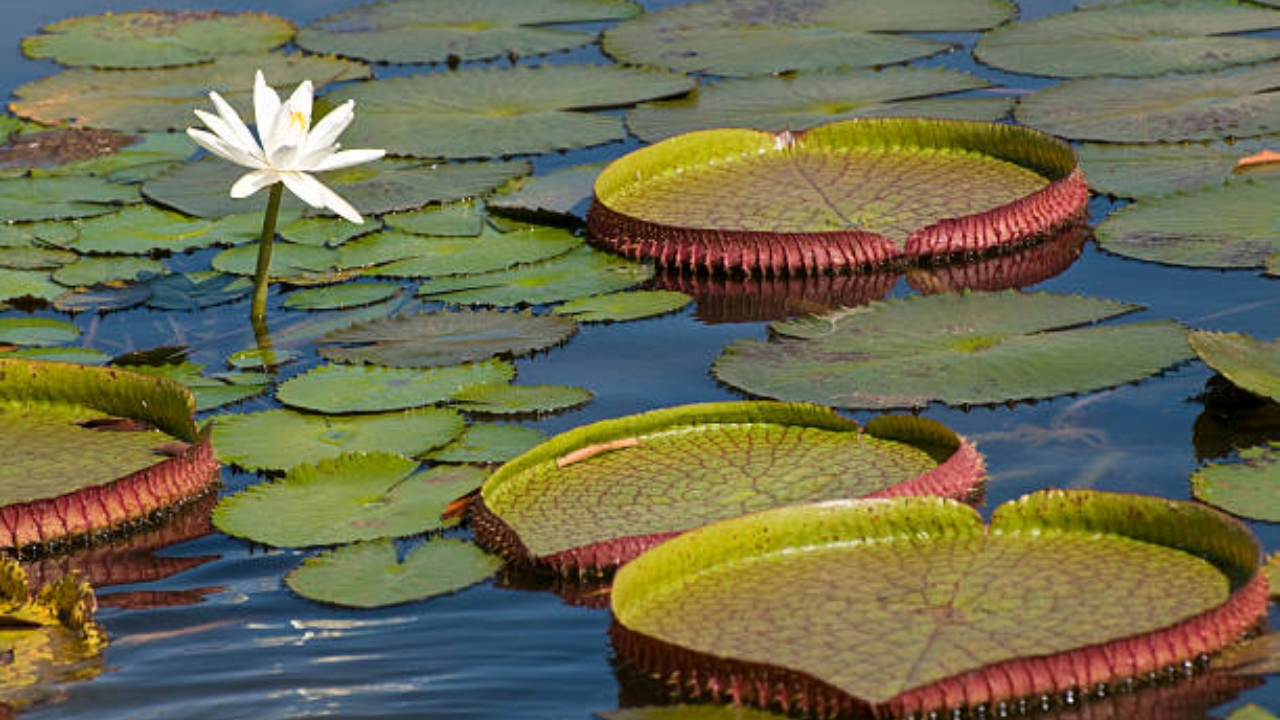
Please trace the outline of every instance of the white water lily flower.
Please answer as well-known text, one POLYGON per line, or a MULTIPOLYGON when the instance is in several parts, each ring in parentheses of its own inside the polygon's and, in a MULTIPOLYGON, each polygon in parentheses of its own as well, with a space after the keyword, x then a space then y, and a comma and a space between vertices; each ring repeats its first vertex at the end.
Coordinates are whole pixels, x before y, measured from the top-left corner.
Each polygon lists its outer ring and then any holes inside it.
POLYGON ((341 150, 336 140, 354 118, 354 101, 349 100, 329 113, 311 128, 313 89, 310 80, 301 83, 284 104, 259 70, 256 75, 253 99, 257 131, 261 145, 231 106, 216 91, 208 94, 217 111, 217 115, 196 109, 195 114, 212 132, 197 128, 188 128, 187 133, 199 145, 217 156, 252 170, 239 178, 230 189, 232 198, 244 198, 280 181, 295 195, 312 207, 329 209, 353 223, 362 224, 363 218, 351 204, 310 174, 349 167, 378 159, 386 155, 382 149, 341 150))

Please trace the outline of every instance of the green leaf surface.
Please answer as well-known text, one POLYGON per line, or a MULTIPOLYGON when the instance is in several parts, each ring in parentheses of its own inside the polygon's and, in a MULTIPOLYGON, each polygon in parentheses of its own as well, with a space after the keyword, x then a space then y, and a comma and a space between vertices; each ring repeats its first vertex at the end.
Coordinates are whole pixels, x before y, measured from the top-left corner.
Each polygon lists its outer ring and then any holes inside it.
MULTIPOLYGON (((44 171, 51 175, 97 175, 115 183, 134 184, 146 181, 187 160, 198 150, 197 146, 184 134, 157 132, 129 135, 133 143, 110 152, 96 154, 91 157, 75 161, 65 161, 44 171)), ((60 132, 100 133, 109 131, 77 130, 65 130, 60 132)))
POLYGON ((363 5, 321 18, 301 29, 296 44, 312 52, 329 53, 379 62, 410 63, 458 62, 493 58, 503 55, 522 56, 543 54, 587 44, 596 38, 594 33, 555 26, 634 17, 641 8, 628 0, 527 0, 514 4, 500 0, 399 0, 363 5))
MULTIPOLYGON (((286 281, 304 284, 321 280, 337 272, 339 260, 337 249, 320 246, 303 245, 287 242, 274 242, 268 272, 270 278, 274 281, 286 281)), ((256 245, 243 245, 224 250, 215 255, 210 262, 212 268, 222 273, 250 277, 255 275, 259 249, 256 245)))
POLYGON ((443 402, 472 385, 508 382, 515 376, 515 368, 507 361, 489 360, 483 362, 436 368, 396 368, 362 365, 321 365, 280 385, 276 396, 285 404, 298 408, 327 413, 379 412, 417 407, 443 402))
POLYGON ((41 34, 24 38, 21 49, 28 57, 54 60, 65 65, 113 68, 147 68, 208 62, 220 56, 264 52, 289 41, 294 35, 293 25, 284 19, 261 13, 232 14, 218 11, 181 11, 147 10, 69 18, 43 27, 41 34))
POLYGON ((146 302, 152 296, 148 283, 130 283, 108 282, 81 289, 70 290, 55 298, 52 304, 54 308, 67 313, 88 312, 98 312, 102 313, 127 309, 139 306, 146 302))
POLYGON ((984 29, 1001 23, 1015 14, 1014 4, 1000 0, 707 0, 647 13, 605 31, 601 42, 606 53, 625 63, 728 76, 760 75, 787 71, 887 65, 929 55, 951 47, 950 43, 903 34, 910 32, 939 32, 984 29))
POLYGON ((280 480, 251 486, 220 501, 213 513, 213 523, 225 533, 275 547, 302 547, 406 536, 440 529, 446 525, 440 518, 448 503, 478 488, 489 472, 472 466, 442 466, 421 469, 418 462, 398 455, 374 452, 345 455, 327 460, 295 466, 280 480))
POLYGON ((1238 463, 1210 464, 1196 471, 1191 477, 1192 492, 1197 498, 1241 517, 1280 523, 1280 443, 1273 442, 1269 444, 1240 450, 1238 463))
POLYGON ((1110 214, 1095 230, 1101 247, 1110 252, 1138 259, 1191 267, 1247 268, 1264 266, 1268 257, 1280 251, 1280 208, 1274 201, 1280 191, 1280 177, 1236 182, 1134 203, 1110 214))
POLYGON ((351 239, 380 230, 381 224, 377 219, 366 218, 364 224, 354 224, 337 217, 303 217, 281 225, 279 231, 280 237, 293 243, 320 246, 337 247, 351 239))
POLYGON ((249 414, 220 415, 214 419, 213 443, 219 460, 252 470, 285 470, 304 463, 333 458, 345 453, 382 451, 415 456, 446 444, 462 432, 465 423, 455 411, 436 408, 354 416, 331 416, 304 414, 280 408, 249 414))
POLYGON ((1186 144, 1137 144, 1083 143, 1077 148, 1081 166, 1092 190, 1121 197, 1143 199, 1190 191, 1230 181, 1267 176, 1280 170, 1277 166, 1262 166, 1252 170, 1236 172, 1236 164, 1239 159, 1263 148, 1266 141, 1244 139, 1229 144, 1218 142, 1206 145, 1186 144))
POLYGON ((650 266, 584 247, 551 259, 496 272, 432 279, 420 285, 416 294, 456 304, 489 305, 503 307, 551 303, 621 290, 636 286, 652 277, 654 269, 650 266))
POLYGON ((1192 348, 1207 365, 1224 376, 1235 385, 1251 393, 1280 402, 1280 342, 1275 341, 1267 342, 1239 333, 1224 333, 1192 330, 1188 335, 1188 340, 1192 348))
POLYGON ((33 271, 15 270, 0 268, 0 301, 5 301, 26 298, 31 298, 50 301, 66 292, 66 287, 53 281, 47 271, 33 271))
POLYGON ((586 404, 594 398, 594 393, 586 389, 571 386, 543 384, 537 385, 512 385, 506 382, 490 382, 466 386, 452 394, 452 406, 461 411, 493 415, 558 412, 586 404))
POLYGON ((482 422, 472 422, 462 435, 449 444, 422 457, 438 462, 455 463, 477 463, 488 464, 505 462, 529 450, 547 439, 546 435, 537 429, 515 424, 482 422))
POLYGON ((204 366, 188 362, 173 364, 123 364, 116 362, 117 366, 125 367, 135 373, 164 378, 185 386, 195 398, 197 412, 207 411, 262 394, 269 386, 268 377, 261 373, 234 373, 218 375, 206 375, 202 373, 204 366))
POLYGON ((591 164, 557 168, 549 172, 519 179, 501 189, 487 199, 487 206, 494 211, 520 216, 542 217, 547 216, 584 218, 593 192, 594 181, 605 164, 600 162, 591 164))
POLYGON ((639 290, 619 292, 576 299, 553 308, 553 314, 570 316, 580 322, 620 322, 662 315, 680 310, 693 301, 692 297, 680 292, 665 290, 639 290))
POLYGON ((200 64, 170 68, 126 70, 72 69, 25 84, 14 91, 16 98, 9 109, 17 115, 49 126, 66 122, 77 126, 130 131, 149 130, 153 131, 178 130, 197 123, 192 108, 209 108, 208 92, 215 89, 236 108, 242 118, 252 118, 250 97, 256 70, 260 69, 274 88, 290 88, 309 78, 318 90, 330 83, 369 77, 370 71, 366 65, 336 58, 295 54, 235 53, 200 64))
POLYGON ((80 221, 78 238, 70 247, 81 253, 146 255, 156 251, 181 252, 194 248, 207 247, 219 241, 214 224, 206 220, 195 219, 148 205, 144 204, 125 208, 117 212, 80 221))
POLYGON ((1015 73, 1069 77, 1108 75, 1133 76, 1153 76, 1168 73, 1192 73, 1280 58, 1280 43, 1271 38, 1238 35, 1280 27, 1280 12, 1235 0, 1183 0, 1173 3, 1156 0, 1138 0, 1067 12, 1006 25, 986 32, 977 43, 973 53, 982 62, 1015 73))
POLYGON ((801 130, 839 120, 863 117, 915 116, 994 121, 1008 113, 1012 103, 1005 97, 969 97, 961 99, 939 99, 934 96, 987 87, 989 82, 969 74, 937 68, 893 67, 878 71, 852 71, 810 72, 784 76, 765 76, 703 84, 686 98, 640 105, 627 114, 627 128, 647 142, 695 130, 725 127, 746 127, 764 130, 801 130))
POLYGON ((570 319, 529 313, 482 310, 460 310, 456 311, 399 315, 384 320, 357 324, 347 329, 331 332, 324 337, 325 342, 342 344, 322 346, 318 351, 322 357, 340 362, 381 364, 396 367, 427 367, 481 361, 498 355, 516 357, 563 343, 577 331, 577 324, 570 319))
POLYGON ((216 272, 200 271, 191 273, 165 275, 152 279, 148 284, 151 290, 151 296, 147 303, 152 309, 172 311, 196 311, 235 301, 247 296, 251 292, 252 282, 244 277, 216 272))
POLYGON ((0 178, 0 217, 10 222, 88 217, 113 212, 121 205, 139 202, 137 188, 112 183, 102 178, 67 176, 63 177, 36 177, 0 178))
POLYGON ((483 206, 471 200, 426 207, 419 210, 401 213, 393 213, 383 218, 390 228, 411 234, 455 237, 474 237, 479 235, 485 226, 484 220, 485 215, 483 206))
POLYGON ((715 362, 712 373, 721 381, 754 395, 794 401, 802 400, 849 408, 919 408, 936 401, 954 405, 972 405, 1041 398, 1100 389, 1142 379, 1190 358, 1182 326, 1166 320, 1110 325, 1089 324, 1137 310, 1137 306, 1089 297, 1010 292, 915 296, 773 325, 777 341, 737 340, 715 362))
POLYGON ((88 287, 116 281, 131 281, 144 280, 169 273, 168 267, 162 261, 144 257, 122 256, 95 256, 82 258, 74 263, 62 266, 53 272, 52 278, 55 282, 70 287, 88 287))
POLYGON ((8 351, 3 354, 3 358, 18 358, 32 360, 73 363, 85 365, 104 365, 110 360, 110 356, 102 351, 91 348, 61 347, 29 347, 8 351))
POLYGON ((1263 135, 1280 131, 1280 95, 1272 91, 1280 81, 1280 63, 1270 63, 1227 71, 1167 76, 1151 79, 1093 78, 1068 81, 1021 98, 1014 115, 1022 123, 1069 139, 1110 142, 1164 142, 1225 139, 1263 135))
POLYGON ((11 248, 0 248, 0 268, 6 268, 20 270, 51 270, 74 261, 78 258, 74 253, 59 249, 40 247, 13 247, 11 248))
POLYGON ((80 336, 80 330, 76 325, 62 320, 40 317, 0 317, 0 343, 33 346, 53 346, 73 342, 80 336))
POLYGON ((1234 709, 1227 717, 1227 720, 1276 720, 1276 716, 1260 706, 1251 703, 1234 709))
MULTIPOLYGON (((943 680, 1004 663, 1066 658, 1066 653, 1109 643, 1144 642, 1144 633, 1195 634, 1196 629, 1172 630, 1184 621, 1206 623, 1231 597, 1237 577, 1255 576, 1259 552, 1247 530, 1220 514, 1191 503, 1120 494, 1049 491, 1030 495, 996 509, 988 529, 974 509, 953 501, 924 497, 803 505, 772 510, 706 527, 671 540, 620 569, 610 596, 617 623, 644 638, 628 647, 679 648, 693 657, 666 666, 677 673, 698 662, 700 682, 732 682, 726 661, 764 664, 788 679, 798 675, 828 685, 823 700, 865 703, 874 713, 923 714, 923 707, 964 706, 965 688, 939 686, 943 680)), ((1101 648, 1094 648, 1090 684, 1132 672, 1101 648)), ((1051 691, 1056 679, 1048 672, 1043 680, 1028 680, 1033 692, 1051 691)), ((1224 633, 1227 637, 1243 633, 1248 617, 1224 633)), ((623 662, 646 662, 634 653, 623 653, 623 662)), ((990 703, 1005 699, 996 683, 990 703)), ((1266 610, 1251 603, 1247 614, 1266 610)))
POLYGON ((503 270, 522 263, 533 263, 557 257, 583 245, 583 239, 562 228, 532 226, 504 232, 486 224, 484 230, 475 237, 431 236, 394 232, 384 232, 344 247, 341 258, 343 264, 348 267, 371 266, 365 274, 389 277, 433 277, 485 273, 503 270))
POLYGON ((327 310, 344 309, 382 302, 398 295, 402 289, 399 285, 387 283, 346 283, 338 285, 307 289, 291 293, 285 298, 284 306, 292 309, 309 310, 327 310))
POLYGON ((496 573, 501 564, 499 559, 464 541, 442 538, 425 543, 400 561, 394 544, 389 541, 365 542, 339 548, 311 558, 286 576, 285 582, 293 591, 310 600, 347 607, 372 608, 422 600, 456 592, 487 579, 496 573))
POLYGON ((683 93, 693 87, 693 81, 684 76, 652 70, 612 66, 560 65, 553 66, 474 69, 391 78, 350 86, 338 92, 339 99, 354 99, 359 110, 343 141, 357 147, 381 147, 397 155, 460 158, 506 156, 591 146, 625 138, 620 119, 584 110, 616 106, 683 93))

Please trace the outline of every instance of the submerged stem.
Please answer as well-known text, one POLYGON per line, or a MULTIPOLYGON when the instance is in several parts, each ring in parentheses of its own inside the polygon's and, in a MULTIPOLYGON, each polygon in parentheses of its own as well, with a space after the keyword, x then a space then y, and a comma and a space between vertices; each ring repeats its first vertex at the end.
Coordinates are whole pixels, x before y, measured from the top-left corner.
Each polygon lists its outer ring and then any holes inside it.
POLYGON ((265 319, 271 257, 279 208, 283 189, 283 183, 272 184, 260 238, 255 275, 250 317, 255 323, 259 323, 265 319))

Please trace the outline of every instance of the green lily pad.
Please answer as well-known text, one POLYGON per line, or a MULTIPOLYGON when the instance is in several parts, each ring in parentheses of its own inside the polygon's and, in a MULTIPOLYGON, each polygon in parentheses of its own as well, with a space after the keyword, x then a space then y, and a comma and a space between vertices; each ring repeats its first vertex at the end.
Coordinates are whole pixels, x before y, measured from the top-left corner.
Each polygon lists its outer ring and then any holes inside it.
POLYGON ((1270 175, 1280 169, 1275 166, 1262 166, 1253 171, 1236 172, 1236 163, 1241 158, 1262 149, 1265 143, 1262 139, 1245 139, 1228 144, 1218 143, 1203 145, 1159 143, 1147 144, 1082 143, 1078 148, 1080 163, 1092 190, 1120 197, 1143 199, 1190 191, 1234 180, 1270 175))
POLYGON ((124 367, 136 373, 167 379, 184 386, 190 390, 196 402, 195 408, 197 412, 207 411, 262 394, 269 388, 269 378, 261 373, 233 373, 218 375, 203 375, 204 366, 188 362, 173 364, 141 364, 115 362, 117 366, 124 367))
POLYGON ((456 411, 438 408, 428 408, 408 411, 354 416, 331 416, 304 414, 280 408, 249 414, 220 415, 214 419, 213 441, 215 450, 220 460, 251 470, 285 470, 304 463, 333 458, 345 453, 382 451, 415 456, 446 444, 462 432, 465 424, 456 411))
POLYGON ((292 350, 257 347, 235 352, 228 356, 227 363, 230 367, 245 370, 260 372, 265 372, 297 360, 300 354, 292 350))
POLYGON ((520 216, 584 217, 593 191, 594 181, 606 163, 601 162, 555 169, 547 173, 518 179, 505 186, 487 199, 487 206, 494 211, 520 216))
MULTIPOLYGON (((282 242, 276 242, 273 247, 268 273, 271 280, 292 282, 302 284, 325 279, 337 272, 338 250, 333 248, 282 242)), ((210 262, 213 269, 223 273, 251 277, 256 273, 258 247, 254 245, 244 245, 223 250, 213 257, 210 262)))
POLYGON ((1010 24, 985 32, 974 49, 975 56, 984 63, 1015 73, 1069 77, 1106 75, 1153 76, 1168 73, 1191 73, 1280 58, 1280 44, 1273 39, 1236 34, 1280 27, 1280 12, 1232 0, 1182 0, 1174 4, 1157 0, 1141 0, 1067 12, 1010 24))
MULTIPOLYGON (((319 178, 364 213, 374 215, 417 208, 432 203, 455 200, 481 194, 529 171, 529 165, 521 162, 470 163, 460 164, 432 164, 408 160, 385 159, 347 169, 319 174, 319 178)), ((142 191, 150 201, 199 217, 221 217, 234 214, 257 213, 259 228, 266 201, 261 194, 240 200, 231 199, 228 190, 245 169, 214 157, 182 166, 145 184, 142 191)), ((305 205, 290 193, 285 193, 281 205, 282 211, 300 212, 305 205)), ((344 144, 355 145, 354 141, 344 135, 344 144)))
MULTIPOLYGON (((130 139, 129 144, 109 152, 99 152, 91 157, 75 160, 63 157, 62 162, 44 171, 51 175, 96 175, 115 183, 134 184, 146 181, 189 159, 199 149, 185 134, 157 132, 124 136, 130 139)), ((74 133, 79 137, 87 134, 91 136, 113 132, 84 129, 64 129, 50 132, 74 133)))
POLYGON ((1187 335, 1190 345, 1205 363, 1228 379, 1235 385, 1251 393, 1280 402, 1280 341, 1265 342, 1241 333, 1223 333, 1203 331, 1192 331, 1187 335))
POLYGON ((1225 268, 1263 267, 1268 257, 1280 251, 1280 211, 1273 201, 1280 189, 1280 176, 1271 178, 1237 182, 1135 203, 1110 214, 1096 229, 1099 243, 1105 250, 1132 258, 1184 266, 1225 268))
POLYGON ((52 304, 54 308, 67 313, 90 312, 102 313, 127 309, 142 305, 151 297, 150 285, 143 283, 128 283, 108 282, 81 289, 70 290, 55 298, 52 304))
POLYGON ((286 405, 319 412, 332 413, 377 412, 425 406, 446 401, 460 391, 474 385, 492 383, 506 383, 515 376, 515 368, 508 361, 490 360, 483 362, 436 368, 392 368, 376 366, 322 365, 282 383, 276 395, 286 405))
POLYGON ((475 69, 392 78, 350 86, 336 93, 340 100, 355 99, 359 111, 343 140, 353 146, 383 147, 393 154, 427 157, 485 157, 535 153, 589 146, 623 139, 626 135, 619 118, 581 110, 626 105, 639 101, 680 94, 693 87, 694 82, 684 76, 652 70, 612 66, 560 65, 552 66, 475 69))
POLYGON ((592 239, 628 257, 653 258, 659 265, 701 270, 771 274, 814 273, 892 263, 911 258, 970 253, 1023 242, 1073 222, 1084 210, 1089 194, 1068 146, 1044 134, 1011 125, 949 120, 901 118, 846 120, 795 133, 732 129, 695 131, 640 149, 612 162, 598 177, 588 226, 592 239))
POLYGON ((1182 663, 1236 642, 1266 610, 1266 586, 1257 570, 1260 551, 1247 529, 1223 515, 1190 502, 1087 491, 1049 491, 1029 495, 995 510, 989 528, 971 507, 940 498, 910 497, 855 502, 843 501, 780 508, 703 527, 663 544, 621 569, 613 582, 614 644, 621 661, 643 673, 682 678, 677 691, 694 696, 716 687, 741 688, 732 698, 746 705, 770 707, 783 687, 794 706, 836 708, 849 714, 901 717, 941 713, 1102 686, 1182 663))
POLYGON ((331 360, 349 363, 369 363, 399 367, 425 367, 475 362, 498 356, 517 357, 562 343, 577 331, 577 324, 566 318, 522 312, 509 312, 485 310, 459 310, 394 316, 385 320, 357 324, 347 329, 331 332, 324 337, 324 342, 341 344, 321 347, 318 354, 331 360))
POLYGON ((61 177, 38 177, 0 178, 0 216, 11 222, 87 217, 113 212, 122 205, 139 202, 139 197, 137 188, 112 183, 104 179, 93 177, 65 176, 61 177))
POLYGON ((1271 90, 1280 82, 1280 62, 1218 72, 1168 76, 1151 79, 1092 78, 1067 81, 1021 98, 1014 115, 1022 123, 1066 138, 1111 142, 1163 142, 1223 139, 1264 135, 1280 131, 1280 96, 1271 90))
POLYGON ((1252 703, 1235 709, 1227 716, 1227 720, 1276 720, 1276 716, 1259 706, 1252 703))
POLYGON ((692 302, 693 298, 683 293, 669 290, 638 290, 592 296, 569 301, 553 309, 553 314, 570 316, 580 322, 618 322, 662 315, 680 310, 692 302))
POLYGON ((477 489, 489 472, 472 466, 443 466, 421 469, 418 462, 398 455, 375 452, 345 455, 313 464, 296 465, 279 481, 253 485, 220 501, 212 516, 215 526, 228 534, 275 547, 302 547, 406 536, 440 529, 447 524, 439 518, 450 502, 477 489))
POLYGON ((452 237, 474 237, 479 235, 484 228, 484 208, 471 199, 462 201, 427 207, 414 211, 387 215, 384 220, 389 227, 406 233, 452 237))
POLYGON ((434 277, 495 272, 526 263, 535 263, 561 256, 583 245, 583 239, 564 229, 551 227, 528 227, 505 232, 487 225, 477 237, 430 236, 392 232, 372 236, 343 249, 342 262, 348 266, 374 265, 365 274, 387 277, 434 277))
POLYGON ((431 279, 419 286, 417 295, 456 304, 478 304, 505 307, 551 303, 635 287, 653 276, 652 267, 584 247, 545 261, 520 266, 504 271, 431 279))
POLYGON ((560 385, 512 385, 507 382, 490 382, 466 386, 451 395, 452 406, 462 411, 494 415, 558 412, 586 404, 594 398, 594 393, 583 388, 560 385))
POLYGON ((787 71, 887 65, 937 53, 951 47, 950 43, 903 34, 909 32, 936 32, 976 30, 992 27, 1012 17, 1016 6, 1003 0, 708 0, 643 14, 606 31, 601 39, 605 52, 621 62, 727 76, 760 75, 787 71))
POLYGON ((1090 324, 1138 310, 1140 306, 1089 297, 1008 291, 908 297, 773 325, 778 341, 739 340, 732 343, 713 365, 713 374, 721 381, 755 395, 785 400, 803 400, 850 408, 919 408, 935 401, 956 405, 978 405, 1085 392, 1139 380, 1191 358, 1182 326, 1168 320, 1112 325, 1090 324))
POLYGON ((1009 113, 1011 100, 997 97, 939 99, 934 96, 987 87, 991 83, 970 74, 937 68, 893 67, 878 71, 809 72, 786 76, 766 76, 716 82, 700 86, 686 98, 641 105, 628 113, 627 124, 631 132, 650 142, 689 131, 723 127, 746 127, 763 130, 801 130, 839 120, 861 117, 909 116, 994 121, 1009 113))
POLYGON ((399 294, 403 289, 398 285, 387 283, 343 283, 345 284, 303 290, 289 294, 285 299, 284 306, 292 309, 311 310, 329 310, 350 308, 385 301, 399 294))
POLYGON ((1210 464, 1196 471, 1191 477, 1192 492, 1197 498, 1241 517, 1280 523, 1280 443, 1272 443, 1242 450, 1239 453, 1240 463, 1210 464))
POLYGON ((980 480, 982 463, 974 449, 940 424, 911 417, 883 417, 862 427, 825 407, 771 403, 715 403, 671 408, 586 425, 557 436, 502 466, 484 484, 480 502, 472 504, 473 527, 481 541, 512 558, 565 571, 605 569, 625 562, 664 539, 709 522, 767 508, 813 500, 932 492, 954 497, 968 497, 980 480))
POLYGON ((146 255, 156 251, 180 252, 190 249, 210 246, 219 240, 212 223, 206 220, 194 219, 144 204, 122 209, 117 212, 80 221, 78 239, 70 247, 82 253, 146 255))
POLYGON ((139 137, 111 131, 64 128, 35 132, 10 134, 0 148, 0 170, 16 170, 15 176, 24 175, 34 169, 48 170, 69 163, 77 163, 113 153, 138 141, 139 137))
POLYGON ((122 256, 96 256, 82 258, 74 263, 63 266, 54 271, 51 277, 55 282, 70 287, 88 287, 115 281, 131 281, 144 280, 170 272, 162 261, 144 257, 122 256))
POLYGON ((252 281, 240 276, 215 272, 199 271, 198 272, 168 275, 153 278, 148 284, 152 293, 147 303, 152 309, 174 311, 196 311, 235 301, 248 296, 252 289, 252 281))
POLYGON ((529 0, 516 4, 498 0, 399 0, 363 5, 326 16, 302 28, 296 42, 301 47, 314 52, 335 54, 377 62, 420 63, 471 61, 507 55, 520 56, 544 54, 593 42, 596 34, 555 25, 630 18, 640 12, 640 7, 629 0, 529 0))
POLYGON ((394 544, 388 540, 358 543, 329 551, 308 559, 285 577, 285 582, 296 593, 311 600, 347 607, 372 608, 417 601, 453 593, 488 579, 496 573, 501 564, 499 559, 464 541, 442 538, 425 543, 400 561, 394 544))
POLYGON ((0 268, 0 301, 6 301, 27 298, 31 298, 48 301, 53 300, 67 291, 66 287, 53 281, 47 271, 33 271, 15 270, 0 268))
POLYGON ((85 365, 106 365, 111 358, 108 354, 93 348, 59 347, 30 347, 6 351, 2 357, 8 358, 73 363, 85 365))
POLYGON ((24 38, 21 49, 30 58, 54 60, 65 65, 87 65, 106 68, 146 68, 204 63, 223 55, 264 52, 289 41, 294 35, 293 25, 284 19, 261 13, 232 14, 216 11, 171 11, 159 10, 116 13, 71 18, 42 27, 42 34, 24 38))
POLYGON ((547 436, 537 429, 515 424, 483 422, 472 422, 462 435, 449 444, 424 456, 433 461, 451 463, 503 463, 527 451, 546 440, 547 436))
POLYGON ((77 126, 128 131, 182 129, 194 123, 193 108, 206 106, 208 92, 215 89, 244 117, 252 117, 250 99, 256 70, 260 69, 275 88, 291 87, 309 78, 317 90, 331 83, 369 77, 371 73, 367 65, 336 58, 296 54, 236 53, 199 64, 172 68, 126 70, 72 69, 28 83, 15 90, 10 109, 15 115, 48 125, 70 123, 77 126))
POLYGON ((302 217, 282 225, 279 230, 280 237, 288 241, 299 244, 329 247, 337 247, 350 240, 379 230, 382 224, 376 219, 367 218, 365 223, 357 225, 337 217, 302 217))
POLYGON ((0 343, 35 346, 52 346, 72 342, 80 336, 80 330, 75 324, 51 318, 34 317, 0 318, 0 343))
POLYGON ((29 247, 18 247, 0 248, 0 268, 5 268, 21 270, 51 270, 77 260, 76 254, 68 251, 53 248, 29 247))

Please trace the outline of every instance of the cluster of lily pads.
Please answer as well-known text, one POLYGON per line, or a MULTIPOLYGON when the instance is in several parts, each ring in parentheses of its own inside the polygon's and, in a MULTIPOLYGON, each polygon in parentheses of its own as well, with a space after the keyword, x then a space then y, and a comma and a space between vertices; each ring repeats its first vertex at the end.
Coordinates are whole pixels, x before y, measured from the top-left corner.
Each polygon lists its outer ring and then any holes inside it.
MULTIPOLYGON (((283 86, 312 79, 324 108, 355 99, 359 112, 343 142, 387 149, 390 157, 324 178, 371 219, 357 227, 286 200, 270 270, 283 316, 276 333, 225 359, 230 371, 208 372, 178 347, 121 355, 72 346, 81 330, 65 320, 15 316, 0 319, 7 357, 109 365, 150 401, 183 384, 195 397, 162 419, 79 398, 6 395, 6 420, 37 407, 50 430, 123 456, 104 481, 208 442, 190 416, 272 392, 274 408, 206 416, 218 460, 268 477, 220 500, 211 517, 221 531, 272 547, 320 548, 284 579, 298 595, 339 606, 378 607, 453 592, 493 576, 505 562, 574 577, 615 577, 613 642, 625 663, 679 694, 824 716, 843 713, 910 715, 1084 692, 1183 663, 1236 642, 1267 610, 1261 551, 1239 523, 1197 504, 1087 492, 1035 494, 1000 508, 988 527, 963 503, 979 496, 983 462, 971 444, 935 422, 901 415, 856 424, 830 409, 914 409, 1034 400, 1139 381, 1198 356, 1245 392, 1280 403, 1280 345, 1242 335, 1191 331, 1170 320, 1110 323, 1140 306, 1095 298, 1008 290, 1068 265, 1079 253, 1083 185, 1054 214, 981 263, 812 277, 819 311, 842 304, 833 284, 854 282, 859 305, 811 315, 787 305, 749 316, 776 318, 770 340, 736 340, 712 365, 713 376, 748 395, 785 401, 684 406, 588 425, 550 439, 520 421, 577 408, 593 399, 582 387, 516 384, 514 360, 570 341, 582 322, 622 322, 681 310, 700 286, 738 302, 772 281, 788 296, 800 261, 778 278, 734 278, 731 262, 669 262, 730 275, 673 274, 591 247, 582 224, 602 163, 535 174, 528 156, 637 138, 646 143, 725 126, 756 128, 749 141, 792 151, 801 132, 836 121, 905 116, 940 120, 829 126, 810 135, 847 143, 857 127, 876 127, 869 173, 904 172, 845 202, 820 193, 842 223, 882 232, 903 248, 919 226, 986 211, 967 193, 939 193, 936 209, 902 198, 853 219, 840 213, 918 184, 936 156, 1007 204, 1060 181, 1081 182, 1065 147, 1005 127, 1000 143, 1026 143, 1027 163, 931 145, 883 163, 883 146, 1003 118, 1076 141, 1090 189, 1134 201, 1098 226, 1102 248, 1136 258, 1204 267, 1278 267, 1274 165, 1237 169, 1275 131, 1278 41, 1235 34, 1280 27, 1280 12, 1264 2, 1127 0, 1021 22, 1008 0, 705 0, 648 13, 628 0, 537 0, 532 2, 396 0, 347 9, 301 28, 270 14, 148 11, 68 19, 26 39, 24 52, 69 68, 19 88, 0 126, 0 301, 77 313, 143 308, 185 315, 248 298, 260 209, 225 195, 237 169, 202 157, 179 131, 213 88, 244 113, 255 69, 283 86), (983 31, 975 57, 1007 72, 1073 78, 1017 100, 970 73, 898 64, 946 50, 950 43, 910 32, 983 31), (592 43, 598 33, 557 26, 618 21, 599 40, 616 65, 473 63, 541 55, 592 43), (880 301, 903 271, 920 290, 970 291, 880 301), (448 71, 375 77, 374 64, 448 64, 448 71), (1049 231, 1067 235, 1066 263, 1042 262, 1049 231), (292 373, 288 364, 314 351, 323 363, 292 373), (1084 594, 1101 605, 1054 611, 1084 594), (846 647, 875 648, 851 665, 846 647), (1021 587, 984 592, 1015 574, 1021 587), (480 546, 456 529, 467 516, 480 546), (726 617, 754 622, 728 633, 726 617)), ((1238 515, 1273 521, 1280 447, 1269 437, 1231 463, 1206 466, 1191 479, 1195 496, 1238 515)), ((77 673, 103 642, 79 585, 70 627, 84 647, 59 658, 77 673)), ((674 202, 672 212, 721 231, 736 191, 714 205, 674 202)), ((693 149, 698 182, 715 185, 726 165, 693 149)), ((748 134, 712 130, 691 145, 732 145, 748 134)), ((658 709, 619 711, 609 717, 664 717, 658 709)), ((149 503, 142 514, 199 493, 149 503)), ((14 549, 54 537, 21 535, 14 549)), ((25 594, 7 616, 29 615, 25 594)), ((70 527, 75 536, 120 525, 70 527)), ((683 718, 718 710, 671 708, 683 718)))

